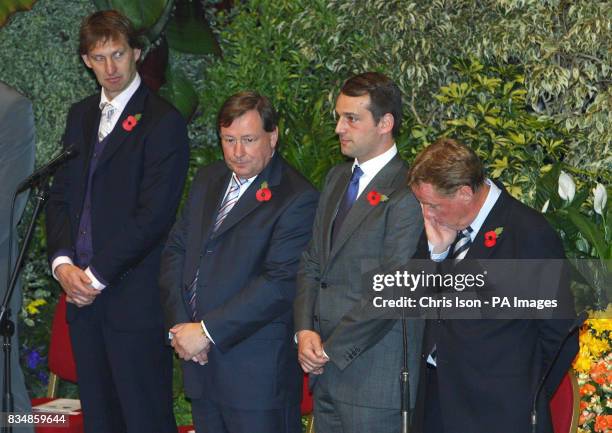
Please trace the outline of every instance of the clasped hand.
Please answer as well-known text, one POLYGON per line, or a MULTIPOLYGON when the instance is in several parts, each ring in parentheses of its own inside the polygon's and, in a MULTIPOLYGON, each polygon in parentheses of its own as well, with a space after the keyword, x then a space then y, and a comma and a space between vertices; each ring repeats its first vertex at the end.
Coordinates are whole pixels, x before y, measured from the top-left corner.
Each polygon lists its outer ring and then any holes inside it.
POLYGON ((191 360, 204 366, 208 361, 208 353, 211 348, 211 342, 203 332, 200 323, 182 323, 176 325, 169 330, 172 335, 171 345, 182 360, 188 361, 191 360))
POLYGON ((58 266, 55 271, 55 275, 66 294, 66 298, 67 302, 77 305, 79 307, 90 305, 101 292, 95 289, 91 285, 92 281, 83 270, 76 266, 71 264, 66 263, 58 266))
POLYGON ((297 337, 298 343, 298 360, 305 373, 322 374, 324 370, 324 366, 330 359, 325 355, 322 342, 319 334, 313 331, 307 330, 298 331, 297 337))

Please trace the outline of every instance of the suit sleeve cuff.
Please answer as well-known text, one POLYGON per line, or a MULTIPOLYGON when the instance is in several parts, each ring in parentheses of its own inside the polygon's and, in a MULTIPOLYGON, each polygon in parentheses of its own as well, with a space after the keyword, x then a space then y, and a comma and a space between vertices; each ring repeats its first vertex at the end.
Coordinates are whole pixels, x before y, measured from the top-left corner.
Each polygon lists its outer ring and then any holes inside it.
POLYGON ((70 256, 66 254, 61 254, 65 252, 59 252, 52 260, 51 265, 52 275, 57 281, 58 279, 56 275, 56 270, 60 265, 64 264, 68 264, 73 265, 73 261, 71 257, 70 256))
POLYGON ((444 252, 438 253, 433 253, 433 246, 428 240, 428 246, 431 259, 432 260, 438 262, 445 260, 448 255, 450 250, 450 245, 444 252))
POLYGON ((201 321, 200 322, 201 326, 203 331, 207 337, 211 342, 211 343, 215 344, 214 340, 212 338, 205 325, 203 320, 201 321))
POLYGON ((92 267, 89 267, 85 269, 85 273, 90 279, 92 283, 91 284, 92 287, 97 290, 102 290, 108 285, 100 278, 92 267))
POLYGON ((323 354, 329 361, 330 359, 330 358, 327 353, 326 353, 324 349, 322 349, 323 354))

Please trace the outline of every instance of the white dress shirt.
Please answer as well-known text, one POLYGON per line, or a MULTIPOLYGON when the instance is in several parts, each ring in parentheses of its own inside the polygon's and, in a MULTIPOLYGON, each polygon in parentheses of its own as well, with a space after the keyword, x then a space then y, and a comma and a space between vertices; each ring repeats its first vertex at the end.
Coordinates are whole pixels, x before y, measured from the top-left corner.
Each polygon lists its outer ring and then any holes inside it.
POLYGON ((383 153, 361 164, 356 158, 353 164, 353 171, 355 166, 359 166, 364 174, 360 177, 357 198, 361 195, 371 181, 387 164, 398 152, 396 145, 395 144, 383 153))

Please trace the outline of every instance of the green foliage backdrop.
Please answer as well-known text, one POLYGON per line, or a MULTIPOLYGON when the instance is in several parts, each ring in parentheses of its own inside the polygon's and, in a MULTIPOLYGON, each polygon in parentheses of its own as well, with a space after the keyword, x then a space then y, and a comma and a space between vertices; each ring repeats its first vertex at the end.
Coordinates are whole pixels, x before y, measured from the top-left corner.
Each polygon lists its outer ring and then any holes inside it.
MULTIPOLYGON (((610 204, 600 213, 595 212, 591 189, 599 182, 610 192, 612 157, 610 63, 612 4, 606 1, 522 0, 447 1, 439 0, 254 0, 236 3, 234 10, 209 17, 224 55, 216 60, 185 56, 172 58, 196 85, 203 110, 190 127, 193 148, 192 169, 219 157, 214 125, 216 112, 224 99, 236 91, 251 88, 270 96, 281 115, 281 152, 319 187, 328 169, 342 159, 334 132, 333 103, 341 83, 352 74, 369 70, 383 71, 397 81, 404 94, 405 120, 398 143, 401 153, 408 161, 424 146, 440 135, 452 135, 472 145, 486 161, 490 176, 502 180, 514 196, 539 209, 551 206, 546 214, 560 233, 570 257, 596 259, 609 271, 612 254, 612 217, 610 204), (576 199, 563 201, 556 192, 561 169, 573 176, 576 183, 576 199)), ((89 0, 38 0, 31 12, 15 14, 0 33, 0 77, 33 99, 38 131, 38 161, 46 160, 57 147, 69 104, 95 90, 95 83, 76 56, 76 34, 80 19, 94 9, 89 0)), ((27 277, 32 289, 49 287, 41 246, 27 277)), ((600 306, 612 297, 603 290, 579 299, 579 304, 600 306)))

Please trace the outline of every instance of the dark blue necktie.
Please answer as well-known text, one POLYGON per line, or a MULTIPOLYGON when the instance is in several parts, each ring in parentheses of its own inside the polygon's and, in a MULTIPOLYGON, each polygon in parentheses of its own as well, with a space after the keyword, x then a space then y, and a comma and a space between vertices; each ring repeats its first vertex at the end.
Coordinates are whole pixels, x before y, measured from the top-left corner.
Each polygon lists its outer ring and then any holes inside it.
POLYGON ((332 245, 333 245, 342 224, 345 218, 355 201, 357 197, 359 186, 359 180, 363 173, 360 167, 356 165, 353 170, 349 183, 337 212, 332 229, 332 245))

